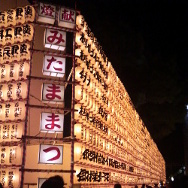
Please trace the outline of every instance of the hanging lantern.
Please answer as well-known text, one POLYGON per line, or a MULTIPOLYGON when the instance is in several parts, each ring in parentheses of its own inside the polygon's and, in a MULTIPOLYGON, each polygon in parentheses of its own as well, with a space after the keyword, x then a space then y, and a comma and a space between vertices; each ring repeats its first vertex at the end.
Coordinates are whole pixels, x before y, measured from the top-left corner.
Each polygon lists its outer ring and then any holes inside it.
POLYGON ((7 26, 7 12, 6 11, 2 11, 1 13, 0 11, 0 28, 8 27, 7 26))
POLYGON ((30 45, 28 43, 24 43, 20 45, 20 61, 29 60, 30 60, 30 45))
POLYGON ((15 61, 17 62, 20 61, 20 45, 16 44, 14 45, 12 45, 11 52, 11 60, 12 62, 15 61))
POLYGON ((83 28, 84 24, 84 19, 83 15, 78 15, 76 18, 76 24, 79 28, 83 28))
POLYGON ((4 35, 5 34, 4 36, 6 38, 4 40, 6 45, 11 44, 15 43, 14 42, 14 28, 10 27, 11 28, 6 28, 5 31, 4 35))
POLYGON ((25 16, 24 12, 25 14, 24 8, 20 7, 18 7, 17 9, 16 7, 16 11, 15 20, 17 25, 20 24, 24 24, 25 20, 25 16))
POLYGON ((63 7, 61 7, 59 11, 58 21, 58 25, 62 27, 73 29, 75 28, 76 16, 76 11, 74 10, 63 7))
POLYGON ((80 114, 81 108, 81 104, 76 104, 75 107, 74 117, 76 121, 82 122, 82 118, 80 114))
POLYGON ((55 19, 56 7, 52 5, 43 3, 39 3, 38 12, 38 17, 37 21, 40 22, 49 24, 53 24, 55 23, 55 19))
POLYGON ((45 48, 50 48, 56 50, 64 51, 66 47, 66 32, 59 30, 50 29, 46 29, 45 32, 45 39, 44 44, 45 48))
POLYGON ((82 125, 80 124, 75 124, 74 127, 74 135, 75 135, 77 139, 81 139, 81 133, 82 125))
POLYGON ((6 63, 11 62, 11 46, 5 46, 3 50, 3 63, 6 63))
POLYGON ((32 25, 30 24, 27 24, 23 25, 23 41, 32 41, 34 33, 34 29, 32 25))
POLYGON ((26 6, 25 6, 24 10, 25 20, 26 24, 28 22, 34 22, 35 18, 35 11, 34 7, 33 7, 30 5, 26 6))
POLYGON ((15 18, 16 14, 16 10, 14 9, 9 9, 7 12, 7 27, 16 25, 16 22, 15 18))
POLYGON ((18 26, 14 28, 14 43, 19 43, 23 42, 23 27, 22 26, 18 26))
POLYGON ((0 29, 0 46, 4 46, 5 44, 5 30, 4 29, 0 29))
POLYGON ((78 65, 75 69, 75 80, 81 83, 80 84, 82 83, 82 77, 81 79, 82 76, 81 75, 83 71, 84 70, 80 67, 78 65))
POLYGON ((0 48, 0 65, 3 64, 3 48, 0 48))

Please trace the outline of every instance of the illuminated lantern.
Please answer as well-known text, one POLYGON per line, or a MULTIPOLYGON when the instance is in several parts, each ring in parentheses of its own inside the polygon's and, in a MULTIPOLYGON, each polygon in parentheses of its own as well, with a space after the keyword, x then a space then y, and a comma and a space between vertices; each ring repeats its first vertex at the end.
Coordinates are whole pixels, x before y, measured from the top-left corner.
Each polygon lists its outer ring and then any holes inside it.
POLYGON ((14 28, 14 41, 15 43, 19 43, 23 42, 23 27, 22 26, 18 26, 14 28))
POLYGON ((12 59, 11 52, 11 48, 12 50, 11 46, 5 46, 3 50, 3 63, 6 63, 11 62, 11 57, 12 59))
POLYGON ((78 66, 78 67, 75 68, 75 80, 82 83, 82 80, 81 75, 83 71, 83 69, 82 68, 78 66))
POLYGON ((24 11, 25 18, 25 22, 34 22, 35 18, 35 11, 34 7, 33 7, 29 5, 27 6, 25 6, 24 11))
POLYGON ((41 116, 41 121, 40 130, 43 131, 48 132, 46 131, 51 132, 63 132, 64 116, 63 114, 47 113, 42 113, 41 116))
POLYGON ((81 139, 81 133, 82 125, 80 124, 75 124, 74 127, 74 135, 77 137, 75 138, 81 139))
POLYGON ((10 27, 10 28, 5 29, 5 34, 4 32, 5 36, 4 34, 5 39, 4 40, 6 45, 9 44, 13 44, 14 42, 14 28, 10 27))
POLYGON ((30 24, 26 24, 24 25, 23 26, 23 40, 26 41, 32 41, 34 33, 34 30, 32 25, 30 24))
POLYGON ((57 50, 64 51, 66 47, 66 32, 58 30, 50 29, 46 29, 45 32, 45 39, 44 44, 45 48, 49 48, 57 50))
POLYGON ((20 44, 20 61, 29 60, 30 60, 30 45, 27 43, 22 43, 24 44, 20 44))
POLYGON ((17 75, 15 79, 17 79, 22 80, 27 78, 27 75, 29 75, 29 72, 30 68, 29 63, 25 62, 21 62, 20 64, 16 64, 15 67, 15 73, 17 73, 17 75))
POLYGON ((76 104, 75 107, 74 117, 76 121, 82 122, 82 116, 80 115, 81 109, 81 104, 76 104))
POLYGON ((16 22, 15 18, 16 14, 16 10, 14 9, 9 9, 7 12, 7 27, 16 25, 16 22))
POLYGON ((76 101, 78 101, 80 103, 84 103, 86 99, 86 95, 87 95, 84 89, 83 90, 83 86, 77 85, 75 87, 75 97, 76 101))
POLYGON ((38 17, 37 21, 40 22, 50 24, 54 24, 55 20, 56 7, 52 5, 43 3, 39 3, 38 12, 38 17))
POLYGON ((59 11, 59 15, 58 24, 59 26, 67 28, 74 29, 76 20, 76 11, 71 9, 68 9, 64 7, 61 7, 59 11))
POLYGON ((83 15, 78 15, 76 18, 76 24, 79 28, 83 28, 84 26, 84 19, 83 15))
POLYGON ((16 8, 16 13, 15 18, 16 24, 23 24, 25 21, 25 17, 24 12, 25 14, 24 8, 20 7, 16 8))
POLYGON ((11 120, 24 120, 25 118, 25 110, 26 112, 25 103, 23 102, 16 102, 15 104, 14 102, 14 106, 12 102, 12 105, 13 109, 14 108, 11 112, 13 116, 13 119, 11 120))
POLYGON ((63 103, 64 101, 64 86, 56 84, 43 84, 42 95, 42 100, 45 102, 54 103, 58 102, 56 103, 63 103))
POLYGON ((4 29, 0 29, 0 46, 5 45, 5 30, 4 29))
POLYGON ((27 98, 27 84, 24 82, 18 82, 14 84, 13 87, 13 91, 14 91, 13 95, 13 99, 23 99, 27 98))
POLYGON ((7 26, 7 12, 6 11, 2 11, 1 13, 0 11, 0 28, 8 27, 7 26))
POLYGON ((3 48, 0 48, 0 64, 3 64, 3 48))
POLYGON ((45 75, 57 77, 64 77, 65 73, 65 63, 66 59, 61 57, 53 56, 49 56, 45 55, 44 57, 43 70, 43 75, 45 75))
POLYGON ((18 61, 16 62, 20 61, 20 45, 16 44, 14 45, 12 45, 11 52, 11 59, 12 63, 14 61, 18 61))

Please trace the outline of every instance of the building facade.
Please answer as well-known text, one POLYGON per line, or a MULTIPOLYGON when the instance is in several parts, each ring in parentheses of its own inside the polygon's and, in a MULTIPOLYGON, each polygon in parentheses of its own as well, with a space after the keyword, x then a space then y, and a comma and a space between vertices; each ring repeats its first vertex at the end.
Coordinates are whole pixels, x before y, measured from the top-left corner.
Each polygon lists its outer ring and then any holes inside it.
POLYGON ((144 124, 136 111, 124 86, 118 77, 111 63, 106 56, 102 48, 81 14, 72 8, 40 2, 35 2, 31 4, 25 0, 7 0, 0 2, 0 97, 1 102, 0 109, 0 153, 1 160, 0 181, 4 187, 40 187, 43 181, 54 175, 61 175, 66 183, 65 187, 102 188, 111 187, 118 182, 124 187, 134 187, 137 183, 138 187, 144 184, 152 185, 166 180, 165 169, 165 162, 162 156, 144 124))

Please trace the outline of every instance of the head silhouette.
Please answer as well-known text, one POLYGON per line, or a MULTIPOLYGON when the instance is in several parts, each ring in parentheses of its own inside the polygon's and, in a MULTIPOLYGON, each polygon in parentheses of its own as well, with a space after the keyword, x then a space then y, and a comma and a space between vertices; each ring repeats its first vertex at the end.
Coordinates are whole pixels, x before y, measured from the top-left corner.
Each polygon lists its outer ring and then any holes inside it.
POLYGON ((116 184, 115 183, 114 188, 121 188, 121 184, 116 184))
POLYGON ((62 177, 57 175, 58 176, 53 176, 49 178, 42 184, 41 188, 63 188, 64 184, 63 178, 62 177))

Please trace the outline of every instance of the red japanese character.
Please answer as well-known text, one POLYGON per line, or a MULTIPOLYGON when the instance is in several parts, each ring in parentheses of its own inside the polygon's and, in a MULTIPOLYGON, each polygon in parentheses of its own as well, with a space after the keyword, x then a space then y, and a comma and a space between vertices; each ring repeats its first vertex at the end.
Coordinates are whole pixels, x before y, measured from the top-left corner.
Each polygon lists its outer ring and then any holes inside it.
POLYGON ((57 31, 55 30, 50 30, 50 33, 53 33, 53 36, 48 36, 47 40, 51 43, 52 43, 56 40, 58 40, 54 43, 57 45, 61 43, 62 41, 64 44, 65 40, 63 39, 63 35, 57 31), (59 37, 58 35, 59 33, 59 37))
MULTIPOLYGON (((55 62, 61 65, 63 64, 62 61, 56 61, 56 60, 52 55, 52 58, 51 59, 47 59, 47 60, 49 63, 47 67, 47 69, 49 69, 53 61, 54 62, 55 62)), ((62 71, 64 69, 60 68, 57 68, 53 66, 54 69, 58 71, 62 71)))
POLYGON ((46 90, 51 93, 46 94, 46 98, 50 100, 52 100, 56 98, 61 99, 61 96, 57 95, 56 93, 57 93, 61 92, 60 87, 61 86, 56 86, 55 84, 51 84, 53 85, 47 87, 50 88, 46 90))
POLYGON ((59 115, 54 115, 56 114, 52 113, 53 114, 48 116, 49 119, 44 119, 47 121, 52 123, 50 123, 45 125, 45 128, 48 129, 53 130, 54 128, 55 127, 60 128, 62 127, 58 124, 55 124, 55 121, 59 121, 59 115))
POLYGON ((60 151, 59 148, 55 147, 50 147, 43 150, 46 154, 47 153, 54 150, 57 151, 57 155, 52 158, 51 158, 46 161, 53 161, 59 159, 60 155, 60 151))
POLYGON ((42 7, 41 5, 42 12, 41 10, 41 14, 45 14, 44 15, 53 17, 53 15, 52 15, 55 11, 53 7, 49 5, 43 5, 42 7))
POLYGON ((62 19, 66 21, 70 21, 74 22, 74 18, 71 16, 75 16, 73 15, 75 14, 73 10, 72 12, 71 9, 69 14, 69 10, 64 9, 62 13, 62 19))

